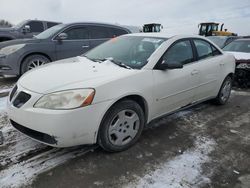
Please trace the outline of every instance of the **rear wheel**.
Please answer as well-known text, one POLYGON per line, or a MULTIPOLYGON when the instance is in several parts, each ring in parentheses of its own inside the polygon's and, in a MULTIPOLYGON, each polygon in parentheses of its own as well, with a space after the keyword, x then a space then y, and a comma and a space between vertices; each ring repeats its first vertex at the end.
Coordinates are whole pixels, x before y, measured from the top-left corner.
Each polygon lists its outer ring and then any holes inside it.
POLYGON ((144 114, 142 108, 135 102, 131 100, 124 100, 112 106, 105 116, 100 127, 98 137, 98 142, 101 147, 105 150, 111 152, 117 152, 125 150, 132 146, 139 138, 143 129, 145 121, 144 114))
POLYGON ((228 100, 230 97, 232 86, 232 78, 229 76, 227 76, 223 82, 223 83, 217 96, 215 100, 215 103, 220 105, 224 105, 228 100))
POLYGON ((38 54, 34 54, 36 55, 31 55, 25 58, 22 64, 21 70, 21 74, 23 74, 28 71, 45 64, 50 62, 50 61, 46 56, 38 54))

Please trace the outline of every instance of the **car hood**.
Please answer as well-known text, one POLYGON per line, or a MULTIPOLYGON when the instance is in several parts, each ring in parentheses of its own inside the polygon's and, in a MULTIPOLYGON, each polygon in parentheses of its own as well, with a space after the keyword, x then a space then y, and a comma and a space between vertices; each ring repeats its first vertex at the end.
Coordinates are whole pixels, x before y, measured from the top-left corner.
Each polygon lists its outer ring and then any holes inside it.
POLYGON ((122 77, 127 76, 139 70, 127 69, 114 64, 110 61, 106 61, 102 63, 94 62, 84 57, 75 57, 71 58, 62 60, 42 66, 28 72, 21 77, 18 82, 22 87, 34 92, 44 94, 58 91, 67 89, 82 88, 94 88, 99 85, 122 77))
POLYGON ((11 40, 3 42, 0 43, 0 49, 8 46, 20 44, 24 44, 37 43, 41 42, 41 39, 37 39, 33 38, 31 39, 21 39, 11 40))
POLYGON ((232 52, 228 51, 230 52, 226 52, 231 54, 234 55, 235 59, 238 60, 250 60, 250 53, 238 52, 232 52))
POLYGON ((15 31, 15 29, 11 27, 8 27, 4 28, 0 28, 0 33, 4 32, 8 32, 15 31))

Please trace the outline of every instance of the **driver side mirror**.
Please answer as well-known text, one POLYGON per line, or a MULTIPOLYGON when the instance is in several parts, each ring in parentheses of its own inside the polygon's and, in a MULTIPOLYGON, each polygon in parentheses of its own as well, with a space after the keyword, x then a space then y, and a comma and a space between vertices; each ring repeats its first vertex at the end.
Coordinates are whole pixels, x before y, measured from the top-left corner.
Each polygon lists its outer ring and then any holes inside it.
POLYGON ((25 33, 30 33, 30 26, 29 25, 25 25, 22 29, 22 32, 25 33))
POLYGON ((65 33, 61 33, 57 36, 57 40, 66 40, 68 37, 69 36, 65 33))
POLYGON ((157 66, 157 69, 160 70, 175 69, 179 69, 183 68, 183 64, 179 62, 171 62, 169 63, 164 60, 163 60, 161 64, 157 66))

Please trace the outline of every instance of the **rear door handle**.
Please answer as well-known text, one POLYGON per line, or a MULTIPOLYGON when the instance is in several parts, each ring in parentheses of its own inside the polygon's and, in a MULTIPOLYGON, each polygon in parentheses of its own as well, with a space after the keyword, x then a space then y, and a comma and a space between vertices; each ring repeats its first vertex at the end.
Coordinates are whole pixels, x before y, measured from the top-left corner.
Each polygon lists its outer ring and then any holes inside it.
POLYGON ((89 48, 89 46, 87 45, 83 45, 82 48, 89 48))
POLYGON ((221 61, 220 66, 224 66, 225 64, 226 63, 222 62, 221 61))
POLYGON ((193 70, 191 73, 191 75, 195 75, 199 73, 199 71, 197 70, 193 70))

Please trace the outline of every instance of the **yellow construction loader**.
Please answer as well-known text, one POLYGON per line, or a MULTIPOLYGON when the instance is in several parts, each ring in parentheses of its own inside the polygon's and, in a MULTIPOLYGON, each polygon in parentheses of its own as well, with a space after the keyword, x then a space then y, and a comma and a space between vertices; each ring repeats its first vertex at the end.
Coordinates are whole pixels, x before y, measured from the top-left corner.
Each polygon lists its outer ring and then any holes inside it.
POLYGON ((223 32, 223 30, 224 22, 220 27, 220 31, 219 28, 220 23, 219 25, 219 23, 211 22, 203 22, 205 23, 201 23, 198 25, 199 31, 199 35, 204 36, 237 36, 237 34, 236 33, 228 32, 226 28, 223 32))
POLYGON ((143 27, 143 32, 160 32, 163 27, 161 24, 157 23, 152 23, 148 24, 144 24, 143 27))

